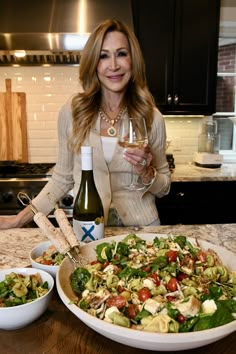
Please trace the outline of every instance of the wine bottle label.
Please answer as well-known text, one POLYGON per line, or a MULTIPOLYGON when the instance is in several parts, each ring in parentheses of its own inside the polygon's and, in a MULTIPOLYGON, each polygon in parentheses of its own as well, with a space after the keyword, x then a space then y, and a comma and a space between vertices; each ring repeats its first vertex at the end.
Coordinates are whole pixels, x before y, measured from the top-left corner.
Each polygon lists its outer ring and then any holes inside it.
POLYGON ((97 221, 97 219, 94 221, 81 221, 73 219, 73 228, 76 235, 79 240, 86 243, 93 241, 98 240, 104 237, 104 222, 97 221))
POLYGON ((83 146, 81 149, 81 169, 85 171, 88 171, 93 170, 92 150, 92 147, 90 146, 83 146))

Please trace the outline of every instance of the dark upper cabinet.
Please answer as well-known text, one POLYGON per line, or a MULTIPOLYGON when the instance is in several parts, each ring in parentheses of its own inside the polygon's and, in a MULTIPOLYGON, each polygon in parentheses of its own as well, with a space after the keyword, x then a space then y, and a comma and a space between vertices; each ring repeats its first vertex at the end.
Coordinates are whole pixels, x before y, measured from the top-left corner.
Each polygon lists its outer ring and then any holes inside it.
POLYGON ((146 68, 148 83, 150 89, 156 101, 157 106, 163 114, 205 114, 209 115, 215 112, 217 64, 218 43, 219 27, 220 0, 132 0, 135 33, 139 40, 143 53, 146 64, 146 68))

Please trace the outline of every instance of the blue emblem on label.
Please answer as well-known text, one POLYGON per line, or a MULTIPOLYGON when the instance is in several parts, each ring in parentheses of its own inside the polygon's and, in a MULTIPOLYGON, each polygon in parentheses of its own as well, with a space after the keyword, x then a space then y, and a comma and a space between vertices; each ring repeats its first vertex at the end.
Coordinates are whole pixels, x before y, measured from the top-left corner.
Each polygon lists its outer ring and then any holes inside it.
POLYGON ((93 230, 94 232, 95 227, 93 224, 89 229, 85 229, 87 228, 83 226, 82 228, 84 232, 84 236, 83 234, 81 241, 85 241, 87 237, 91 239, 91 241, 95 241, 95 239, 93 235, 91 234, 93 230))

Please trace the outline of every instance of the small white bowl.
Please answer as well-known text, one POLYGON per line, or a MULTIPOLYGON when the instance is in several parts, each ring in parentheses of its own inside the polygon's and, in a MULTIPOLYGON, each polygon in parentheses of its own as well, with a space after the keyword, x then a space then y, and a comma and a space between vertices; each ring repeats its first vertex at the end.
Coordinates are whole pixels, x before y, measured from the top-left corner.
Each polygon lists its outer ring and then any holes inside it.
POLYGON ((13 268, 7 269, 0 270, 0 281, 5 280, 5 275, 10 274, 12 271, 18 274, 27 275, 39 273, 43 281, 47 281, 49 288, 48 292, 44 295, 28 303, 16 306, 10 307, 0 307, 0 329, 9 330, 13 330, 24 327, 28 325, 38 318, 44 313, 47 308, 52 295, 52 291, 54 286, 54 280, 52 276, 46 272, 39 270, 31 268, 13 268))
POLYGON ((31 264, 33 268, 40 269, 45 271, 52 275, 55 279, 59 266, 55 265, 45 265, 40 263, 36 261, 36 257, 37 258, 43 255, 43 254, 47 249, 48 247, 52 245, 52 242, 50 241, 46 241, 39 244, 32 249, 29 256, 30 258, 31 264))

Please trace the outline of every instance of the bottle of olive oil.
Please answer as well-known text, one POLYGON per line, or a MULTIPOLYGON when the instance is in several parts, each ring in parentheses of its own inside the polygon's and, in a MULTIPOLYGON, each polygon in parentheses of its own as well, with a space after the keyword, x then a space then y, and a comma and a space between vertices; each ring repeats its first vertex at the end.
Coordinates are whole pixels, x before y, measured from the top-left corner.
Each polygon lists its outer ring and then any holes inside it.
POLYGON ((104 212, 102 202, 98 192, 94 181, 93 168, 93 154, 91 146, 81 146, 81 166, 82 174, 80 187, 74 203, 73 214, 73 227, 76 234, 80 241, 87 242, 95 241, 104 237, 104 212))

